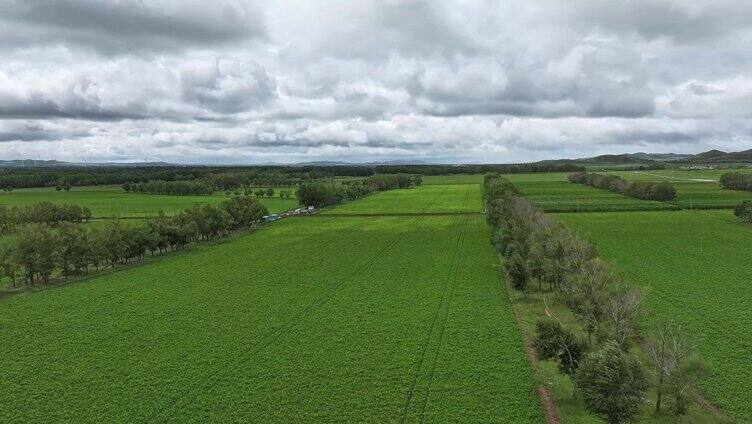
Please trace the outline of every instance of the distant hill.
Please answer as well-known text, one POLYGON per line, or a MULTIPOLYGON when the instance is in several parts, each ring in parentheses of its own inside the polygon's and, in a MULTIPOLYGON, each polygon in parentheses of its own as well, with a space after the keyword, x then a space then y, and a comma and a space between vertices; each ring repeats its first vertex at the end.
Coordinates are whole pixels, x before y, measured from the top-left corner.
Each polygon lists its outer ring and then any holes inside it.
POLYGON ((641 152, 635 153, 603 155, 592 157, 573 159, 545 160, 540 163, 568 163, 584 165, 610 165, 621 164, 625 165, 634 164, 647 164, 659 162, 682 163, 752 163, 752 149, 738 152, 724 152, 716 149, 696 154, 663 153, 659 154, 641 152))
POLYGON ((718 150, 712 150, 694 155, 692 155, 680 161, 681 162, 696 163, 724 163, 747 162, 752 162, 752 149, 736 152, 725 152, 718 150))

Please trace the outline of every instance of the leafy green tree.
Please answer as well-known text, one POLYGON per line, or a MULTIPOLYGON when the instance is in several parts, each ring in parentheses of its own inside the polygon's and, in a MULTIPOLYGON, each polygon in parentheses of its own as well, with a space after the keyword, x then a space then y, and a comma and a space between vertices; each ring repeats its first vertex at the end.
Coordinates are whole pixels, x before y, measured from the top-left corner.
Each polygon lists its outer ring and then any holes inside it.
POLYGON ((15 257, 15 254, 11 246, 2 246, 0 249, 0 271, 2 275, 9 278, 12 287, 15 289, 19 272, 19 267, 15 257))
POLYGON ((590 411, 602 415, 610 423, 618 424, 633 421, 639 413, 642 405, 644 392, 647 387, 647 380, 640 361, 636 358, 622 351, 618 343, 614 341, 607 341, 600 350, 588 354, 580 361, 576 376, 576 384, 586 406, 590 411))
POLYGON ((266 191, 266 196, 271 198, 272 197, 275 195, 275 190, 272 188, 268 188, 266 191))
POLYGON ((114 268, 115 265, 125 257, 127 245, 125 230, 118 220, 112 220, 100 231, 100 240, 102 251, 108 263, 114 268))
POLYGON ((263 197, 266 193, 266 191, 264 189, 260 188, 255 191, 255 195, 260 198, 263 197))
POLYGON ((536 337, 534 341, 534 346, 538 358, 543 360, 548 359, 557 361, 560 371, 572 377, 574 376, 581 358, 587 350, 587 345, 577 336, 569 330, 563 327, 558 321, 552 320, 541 320, 536 323, 536 337))

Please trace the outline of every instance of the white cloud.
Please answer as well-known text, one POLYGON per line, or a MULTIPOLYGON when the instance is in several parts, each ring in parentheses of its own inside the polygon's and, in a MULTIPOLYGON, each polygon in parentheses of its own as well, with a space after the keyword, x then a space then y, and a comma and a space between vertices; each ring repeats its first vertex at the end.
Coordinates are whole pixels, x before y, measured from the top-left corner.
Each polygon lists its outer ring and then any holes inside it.
POLYGON ((141 160, 251 162, 323 159, 372 160, 377 158, 410 157, 441 160, 508 162, 631 151, 697 151, 710 148, 747 149, 752 133, 752 82, 746 77, 752 67, 752 4, 745 1, 631 0, 608 6, 597 0, 507 2, 484 0, 387 0, 294 2, 137 0, 0 1, 0 134, 0 156, 53 155, 61 159, 141 160))

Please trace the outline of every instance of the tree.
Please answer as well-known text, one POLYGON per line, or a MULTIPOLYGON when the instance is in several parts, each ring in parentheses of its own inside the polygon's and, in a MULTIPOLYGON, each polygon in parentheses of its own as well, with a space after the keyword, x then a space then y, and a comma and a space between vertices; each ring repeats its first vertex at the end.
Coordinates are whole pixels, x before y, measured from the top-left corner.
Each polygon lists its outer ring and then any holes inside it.
POLYGON ((563 327, 558 321, 552 320, 541 320, 536 323, 536 331, 537 335, 534 341, 534 346, 538 358, 542 360, 549 359, 557 361, 559 366, 560 371, 572 377, 574 376, 581 358, 587 350, 586 344, 577 336, 569 330, 563 327))
POLYGON ((570 274, 570 280, 566 288, 566 301, 577 317, 584 325, 588 338, 589 343, 592 343, 592 334, 597 331, 605 316, 605 308, 608 298, 608 289, 615 284, 615 277, 606 264, 598 258, 594 258, 583 265, 578 272, 570 274))
POLYGON ((12 287, 15 288, 16 286, 16 281, 18 277, 19 269, 12 246, 2 246, 0 249, 0 272, 2 272, 2 275, 9 278, 11 282, 12 287))
POLYGON ((78 268, 81 264, 80 259, 86 256, 87 243, 88 241, 85 236, 85 232, 79 225, 67 223, 59 227, 59 231, 60 249, 58 259, 64 277, 68 277, 71 268, 78 268))
POLYGON ((268 188, 266 191, 266 196, 271 198, 272 197, 275 195, 275 190, 272 188, 268 188))
POLYGON ((576 376, 576 383, 587 408, 593 412, 604 416, 608 422, 616 424, 633 421, 640 411, 644 392, 647 386, 647 381, 641 364, 638 359, 622 351, 617 341, 608 341, 597 351, 586 355, 580 363, 576 376))
POLYGON ((66 183, 63 184, 63 190, 67 191, 66 192, 70 191, 72 187, 71 184, 70 184, 66 182, 66 183))
POLYGON ((660 412, 664 390, 668 389, 674 399, 675 406, 674 411, 678 414, 684 414, 690 399, 691 391, 704 376, 705 372, 703 364, 697 359, 694 346, 688 342, 681 334, 681 328, 666 324, 659 329, 653 338, 647 341, 645 350, 652 366, 655 375, 656 399, 656 412, 660 412))
POLYGON ((623 351, 627 352, 629 350, 631 337, 635 334, 635 328, 642 299, 640 292, 636 289, 624 289, 611 295, 605 306, 605 315, 611 325, 612 334, 613 338, 623 351))
POLYGON ((685 414, 693 394, 701 382, 706 378, 708 373, 703 362, 696 357, 692 357, 681 364, 672 374, 667 380, 667 388, 674 401, 673 409, 676 415, 681 415, 685 414))
POLYGON ((99 242, 104 256, 109 263, 111 267, 115 267, 116 263, 124 258, 126 251, 127 244, 126 246, 125 232, 120 222, 116 220, 111 220, 99 233, 100 238, 99 242))
POLYGON ((266 191, 264 189, 260 188, 255 191, 255 195, 260 198, 264 196, 266 193, 266 191))
POLYGON ((36 275, 46 284, 47 284, 57 262, 58 249, 59 243, 57 235, 50 227, 40 224, 32 224, 26 226, 17 234, 15 251, 17 255, 17 261, 26 268, 27 277, 32 284, 36 275))

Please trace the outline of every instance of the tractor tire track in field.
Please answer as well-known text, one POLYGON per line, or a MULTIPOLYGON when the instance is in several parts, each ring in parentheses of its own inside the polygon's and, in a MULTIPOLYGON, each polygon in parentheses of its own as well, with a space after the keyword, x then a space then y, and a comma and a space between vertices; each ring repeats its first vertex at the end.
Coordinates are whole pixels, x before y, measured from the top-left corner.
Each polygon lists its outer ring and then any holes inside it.
POLYGON ((365 271, 382 258, 391 252, 394 247, 419 225, 426 216, 417 216, 409 227, 370 258, 338 281, 316 301, 296 314, 283 325, 272 331, 251 349, 247 351, 232 365, 228 368, 216 371, 199 384, 194 387, 170 404, 156 411, 147 418, 146 422, 160 421, 165 422, 169 421, 172 411, 179 409, 181 405, 189 404, 195 400, 198 396, 212 389, 224 375, 231 375, 238 369, 249 361, 257 354, 272 345, 284 335, 293 329, 307 317, 329 302, 345 283, 365 271))
MULTIPOLYGON (((468 220, 461 217, 457 217, 461 221, 453 258, 441 296, 441 300, 433 318, 428 336, 419 356, 405 403, 403 409, 400 422, 406 421, 415 397, 416 389, 422 381, 421 376, 425 364, 430 362, 430 366, 426 369, 424 394, 421 402, 420 421, 422 422, 434 373, 438 359, 451 303, 452 289, 458 273, 461 257, 462 244, 464 240, 465 228, 468 220), (426 362, 427 355, 432 357, 426 362)), ((468 192, 463 203, 463 208, 468 198, 468 192)))

